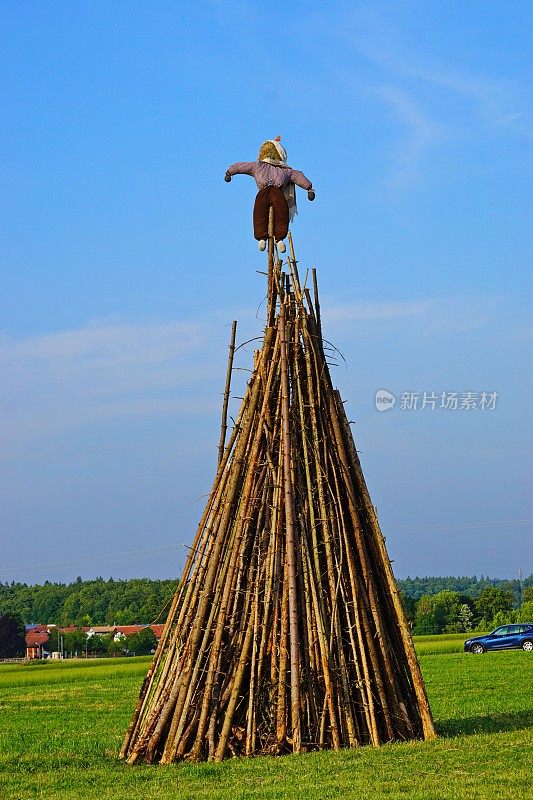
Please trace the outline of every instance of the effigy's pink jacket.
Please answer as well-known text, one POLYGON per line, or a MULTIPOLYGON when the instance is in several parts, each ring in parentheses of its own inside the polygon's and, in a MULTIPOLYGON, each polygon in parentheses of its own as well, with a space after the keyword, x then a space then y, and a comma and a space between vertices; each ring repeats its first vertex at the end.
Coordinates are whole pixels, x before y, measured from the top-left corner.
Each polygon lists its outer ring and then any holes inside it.
POLYGON ((312 183, 301 171, 295 170, 288 166, 279 166, 267 163, 263 161, 256 161, 254 162, 238 162, 231 165, 227 171, 231 176, 238 174, 250 175, 255 179, 258 189, 262 189, 268 186, 275 186, 281 189, 291 182, 306 190, 312 189, 312 183))

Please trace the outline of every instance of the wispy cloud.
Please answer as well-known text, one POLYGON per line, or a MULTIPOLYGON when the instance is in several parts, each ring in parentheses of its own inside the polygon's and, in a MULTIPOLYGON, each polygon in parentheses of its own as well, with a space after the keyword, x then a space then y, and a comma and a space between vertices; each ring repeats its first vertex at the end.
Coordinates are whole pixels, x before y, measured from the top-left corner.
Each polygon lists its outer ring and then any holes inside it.
POLYGON ((67 363, 85 361, 107 365, 118 365, 134 361, 145 363, 159 362, 183 352, 202 341, 202 327, 197 324, 173 322, 165 323, 144 323, 131 324, 102 320, 95 320, 78 329, 59 331, 18 339, 4 337, 0 339, 0 360, 5 361, 26 359, 59 365, 67 363))
POLYGON ((411 66, 404 64, 403 69, 406 74, 451 91, 470 99, 474 102, 475 106, 487 124, 492 127, 508 128, 510 132, 524 133, 529 135, 529 131, 521 127, 519 123, 525 115, 524 109, 517 110, 514 98, 515 93, 514 88, 502 80, 491 79, 484 76, 477 76, 461 74, 451 70, 444 71, 435 69, 411 66))
POLYGON ((439 63, 437 58, 423 51, 423 38, 417 48, 411 40, 408 46, 403 28, 393 25, 390 15, 381 14, 376 7, 364 5, 356 10, 349 8, 342 17, 342 24, 337 26, 338 36, 352 46, 360 56, 379 68, 405 90, 407 83, 415 94, 423 89, 423 84, 429 84, 472 101, 473 109, 487 126, 507 129, 511 133, 517 133, 531 137, 531 131, 525 120, 529 113, 528 99, 517 82, 509 78, 459 69, 456 64, 439 63))
POLYGON ((434 300, 430 299, 386 302, 369 302, 324 304, 324 315, 331 324, 347 321, 357 321, 361 322, 376 321, 387 321, 418 318, 428 314, 434 306, 434 300))
MULTIPOLYGON (((16 339, 4 336, 0 341, 0 380, 4 388, 0 402, 0 437, 4 445, 53 436, 64 430, 109 420, 113 423, 166 416, 186 417, 202 414, 218 414, 227 344, 219 335, 227 329, 211 318, 194 321, 142 322, 128 323, 115 320, 93 321, 81 328, 16 339)), ((461 332, 478 329, 488 324, 501 300, 497 297, 434 297, 351 302, 332 297, 323 299, 323 317, 326 331, 342 337, 344 332, 363 334, 376 331, 376 325, 419 331, 422 337, 443 331, 461 332)), ((239 352, 239 366, 250 368, 253 344, 239 352)), ((246 380, 249 372, 243 371, 235 374, 236 386, 246 380)), ((244 340, 255 334, 251 329, 245 331, 244 340)))
POLYGON ((212 325, 208 322, 151 322, 127 323, 105 320, 92 322, 81 328, 16 339, 7 337, 0 338, 0 373, 4 390, 0 403, 2 439, 48 433, 96 419, 140 417, 167 413, 201 413, 206 407, 206 398, 202 396, 201 388, 209 379, 213 362, 212 325))
POLYGON ((484 63, 476 71, 467 59, 454 59, 444 46, 438 53, 428 48, 426 36, 414 37, 409 22, 411 16, 392 12, 383 3, 341 3, 335 16, 328 12, 316 13, 303 23, 310 37, 320 36, 323 47, 318 57, 323 59, 328 91, 339 92, 339 86, 343 87, 344 98, 376 97, 388 104, 399 126, 386 131, 385 160, 387 165, 381 183, 395 192, 403 192, 420 183, 424 176, 434 175, 430 157, 439 165, 438 154, 453 142, 457 146, 469 141, 480 141, 495 134, 531 138, 531 103, 519 80, 512 75, 501 75, 484 63))
POLYGON ((389 85, 375 90, 375 94, 384 100, 390 107, 394 116, 404 128, 405 134, 392 149, 390 156, 390 168, 386 183, 390 190, 398 189, 417 181, 420 175, 425 156, 437 143, 445 138, 446 134, 445 128, 430 118, 424 111, 419 103, 405 90, 389 85))
POLYGON ((500 297, 477 297, 434 297, 408 300, 380 301, 341 302, 330 299, 323 302, 323 315, 326 323, 332 327, 345 327, 370 328, 376 323, 391 325, 399 325, 408 322, 417 325, 424 334, 444 330, 461 332, 480 328, 488 324, 494 315, 495 311, 502 301, 500 297))

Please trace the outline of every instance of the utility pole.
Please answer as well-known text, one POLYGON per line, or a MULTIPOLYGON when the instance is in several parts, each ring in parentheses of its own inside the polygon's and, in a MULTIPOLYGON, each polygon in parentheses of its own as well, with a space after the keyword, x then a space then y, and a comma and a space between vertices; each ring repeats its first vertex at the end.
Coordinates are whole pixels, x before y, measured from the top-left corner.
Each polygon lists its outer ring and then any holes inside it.
POLYGON ((522 606, 523 602, 523 573, 522 569, 518 569, 519 587, 519 608, 522 606))

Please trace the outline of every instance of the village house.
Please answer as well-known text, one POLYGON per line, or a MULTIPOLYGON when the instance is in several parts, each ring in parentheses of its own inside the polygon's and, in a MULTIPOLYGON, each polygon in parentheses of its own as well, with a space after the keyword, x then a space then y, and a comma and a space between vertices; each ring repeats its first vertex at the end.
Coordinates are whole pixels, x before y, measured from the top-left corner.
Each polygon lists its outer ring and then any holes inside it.
POLYGON ((105 636, 115 632, 116 629, 115 626, 101 625, 94 625, 89 627, 85 626, 83 627, 83 631, 86 633, 88 638, 95 635, 100 636, 105 636))
POLYGON ((152 624, 150 625, 141 625, 119 626, 115 627, 115 634, 114 639, 117 641, 124 637, 126 637, 137 633, 147 627, 152 629, 159 643, 164 627, 164 624, 152 624))
POLYGON ((36 625, 26 626, 26 658, 32 660, 44 658, 47 652, 46 645, 48 643, 49 635, 49 630, 47 625, 36 625))
MULTIPOLYGON (((51 631, 57 627, 56 625, 33 624, 26 626, 26 658, 30 660, 43 659, 51 655, 48 645, 51 631)), ((85 626, 81 628, 88 638, 95 636, 107 636, 112 634, 115 641, 119 641, 124 638, 137 633, 147 627, 153 630, 157 640, 159 642, 164 628, 163 624, 142 625, 115 626, 101 625, 85 626)), ((76 625, 56 628, 63 635, 79 630, 76 625)))

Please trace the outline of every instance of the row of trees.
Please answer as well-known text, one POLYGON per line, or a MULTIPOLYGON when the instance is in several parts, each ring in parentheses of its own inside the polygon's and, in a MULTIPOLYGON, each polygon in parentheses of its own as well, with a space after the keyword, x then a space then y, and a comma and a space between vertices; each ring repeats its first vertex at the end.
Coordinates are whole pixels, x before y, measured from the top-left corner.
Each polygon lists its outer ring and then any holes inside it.
MULTIPOLYGON (((414 634, 421 635, 455 632, 469 632, 475 630, 489 630, 502 624, 522 621, 533 622, 533 586, 526 586, 522 591, 523 604, 516 608, 514 593, 509 589, 504 589, 497 586, 487 586, 474 598, 459 592, 445 589, 432 595, 426 594, 417 599, 403 594, 404 607, 414 634)), ((63 633, 56 628, 51 631, 48 646, 49 651, 62 651, 66 653, 113 655, 132 653, 136 655, 149 654, 155 649, 157 642, 152 628, 145 628, 135 634, 115 640, 114 635, 88 637, 79 626, 76 630, 63 633)), ((25 626, 20 614, 9 612, 0 614, 0 659, 23 655, 25 648, 25 626)))
MULTIPOLYGON (((64 625, 83 625, 106 624, 110 625, 147 624, 157 621, 164 622, 168 605, 177 587, 177 581, 141 579, 117 580, 99 578, 88 582, 78 578, 75 582, 68 584, 47 582, 42 585, 30 585, 22 583, 0 584, 0 613, 14 613, 20 615, 25 623, 37 623, 64 625)), ((533 574, 522 582, 472 577, 441 577, 409 578, 398 581, 410 620, 417 631, 440 628, 442 619, 446 619, 446 626, 459 626, 457 607, 467 606, 472 615, 472 625, 490 624, 499 612, 506 614, 519 608, 528 597, 527 593, 533 588, 533 574), (489 599, 497 597, 498 601, 489 599)), ((463 609, 463 616, 466 622, 467 611, 463 609)))
POLYGON ((107 624, 111 625, 148 624, 156 621, 164 621, 164 610, 176 590, 178 582, 174 580, 157 580, 143 579, 119 580, 98 578, 90 581, 79 579, 69 584, 46 582, 42 585, 30 585, 23 583, 0 584, 0 614, 9 612, 19 614, 26 624, 36 622, 44 624, 79 625, 107 624))
POLYGON ((436 576, 407 578, 397 581, 404 595, 417 600, 424 595, 433 595, 445 590, 458 592, 472 598, 476 598, 484 589, 494 586, 511 591, 519 604, 521 588, 533 585, 533 574, 521 581, 517 579, 496 579, 483 576, 480 577, 474 576, 436 576))
POLYGON ((457 591, 443 590, 432 595, 426 594, 417 599, 403 595, 404 606, 414 633, 419 635, 449 632, 468 632, 474 630, 490 630, 502 624, 522 621, 533 622, 533 586, 524 587, 521 593, 523 601, 517 608, 513 591, 495 586, 487 586, 475 598, 457 591))

